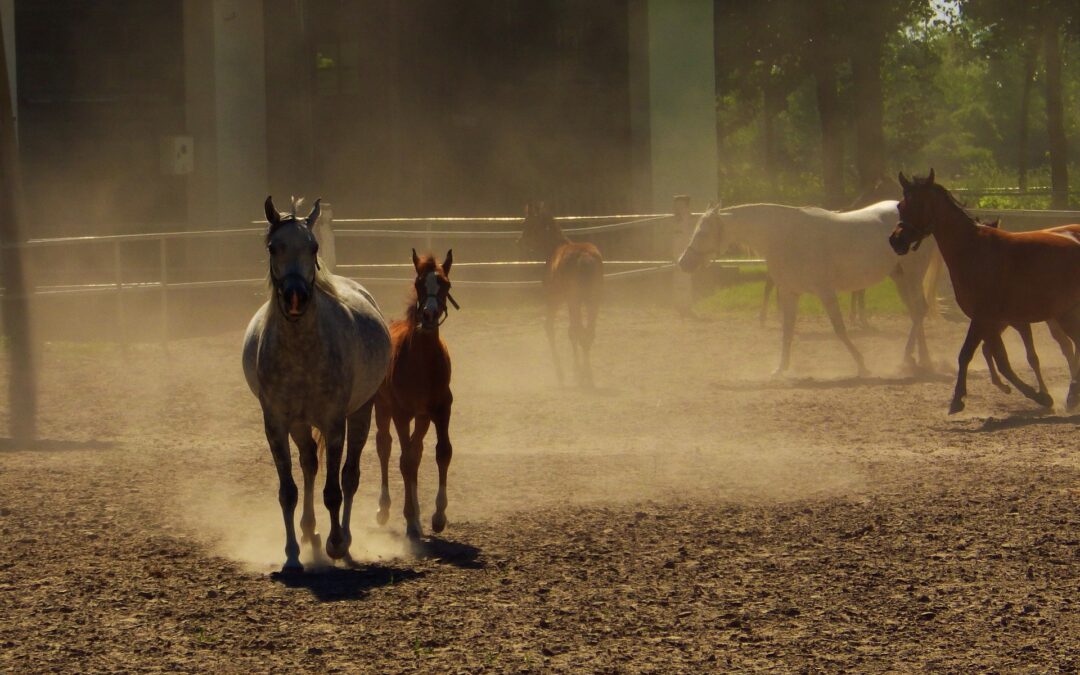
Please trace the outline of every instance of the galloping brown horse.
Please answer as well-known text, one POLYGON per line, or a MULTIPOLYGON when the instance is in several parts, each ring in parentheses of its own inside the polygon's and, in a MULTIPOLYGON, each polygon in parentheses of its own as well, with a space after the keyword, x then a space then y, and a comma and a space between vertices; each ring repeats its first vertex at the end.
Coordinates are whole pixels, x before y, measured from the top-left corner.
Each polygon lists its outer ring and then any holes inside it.
MULTIPOLYGON (((950 273, 958 305, 971 320, 966 338, 959 355, 959 371, 950 410, 952 414, 964 409, 967 367, 981 340, 988 342, 1000 371, 1021 393, 1044 405, 1052 405, 1052 399, 1044 392, 1038 392, 1018 378, 1011 368, 1000 335, 1006 325, 1056 320, 1075 345, 1080 343, 1080 232, 1065 228, 1058 231, 1012 232, 980 226, 944 188, 934 182, 934 173, 932 169, 927 177, 909 180, 901 173, 899 178, 905 197, 898 205, 900 221, 889 238, 896 253, 903 255, 931 234, 935 237, 950 273)), ((1080 368, 1074 358, 1066 407, 1072 410, 1080 401, 1080 368)))
POLYGON ((447 314, 447 301, 457 307, 449 292, 451 286, 448 276, 452 263, 452 250, 440 266, 432 256, 419 257, 413 249, 412 258, 415 270, 414 297, 404 320, 396 320, 390 323, 391 353, 387 373, 375 399, 376 442, 381 468, 381 493, 377 520, 381 525, 387 522, 390 503, 388 487, 388 465, 392 441, 389 428, 391 419, 397 431, 401 448, 400 466, 405 488, 404 516, 407 524, 407 534, 412 540, 422 536, 417 489, 418 470, 423 450, 423 440, 430 425, 434 423, 437 437, 436 458, 439 474, 439 486, 431 528, 437 533, 442 532, 447 522, 445 512, 447 505, 446 482, 453 449, 448 433, 453 397, 450 389, 451 363, 447 347, 439 334, 439 327, 447 314))
POLYGON ((569 311, 569 338, 572 346, 575 370, 580 383, 589 386, 593 384, 590 361, 590 350, 593 343, 603 284, 603 259, 596 246, 586 242, 571 242, 542 203, 540 205, 527 205, 522 234, 517 243, 530 254, 545 258, 546 265, 543 282, 547 308, 546 329, 559 383, 563 383, 563 373, 554 338, 554 319, 559 308, 565 301, 569 311))

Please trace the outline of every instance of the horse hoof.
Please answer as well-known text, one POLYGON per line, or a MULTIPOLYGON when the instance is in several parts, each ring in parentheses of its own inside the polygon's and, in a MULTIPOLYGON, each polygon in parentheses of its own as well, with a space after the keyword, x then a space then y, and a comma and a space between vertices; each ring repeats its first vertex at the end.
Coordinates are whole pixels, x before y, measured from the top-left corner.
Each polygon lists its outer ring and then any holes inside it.
POLYGON ((958 413, 965 409, 965 402, 961 399, 954 399, 951 404, 949 410, 950 415, 958 413))
POLYGON ((280 574, 285 575, 300 574, 304 572, 304 566, 297 560, 287 560, 282 567, 280 574))
POLYGON ((441 533, 445 528, 447 524, 447 519, 444 513, 438 512, 433 514, 431 522, 432 526, 432 530, 436 533, 441 533))
POLYGON ((388 510, 380 508, 376 515, 376 521, 380 526, 384 525, 388 522, 389 514, 388 510))
POLYGON ((407 538, 413 541, 418 541, 422 536, 422 528, 417 524, 407 524, 406 534, 407 538))
POLYGON ((1071 411, 1077 408, 1080 403, 1080 393, 1070 393, 1067 399, 1066 406, 1066 411, 1071 411))
POLYGON ((321 538, 319 532, 314 532, 310 536, 306 533, 301 533, 301 543, 304 544, 315 542, 317 547, 321 547, 321 538))
POLYGON ((1038 392, 1034 400, 1041 405, 1047 408, 1052 408, 1054 404, 1053 398, 1046 392, 1038 392))
POLYGON ((338 560, 343 558, 348 554, 350 542, 343 540, 344 539, 336 541, 332 536, 327 542, 326 547, 326 553, 331 559, 338 560))

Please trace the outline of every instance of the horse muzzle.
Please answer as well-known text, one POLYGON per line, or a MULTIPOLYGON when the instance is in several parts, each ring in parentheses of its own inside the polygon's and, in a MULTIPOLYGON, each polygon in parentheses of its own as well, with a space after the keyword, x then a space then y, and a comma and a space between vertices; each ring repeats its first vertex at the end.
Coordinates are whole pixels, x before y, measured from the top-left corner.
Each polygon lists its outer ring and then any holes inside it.
POLYGON ((911 249, 912 244, 908 234, 909 230, 905 227, 904 223, 899 223, 889 237, 889 242, 895 253, 899 255, 906 255, 911 249))
POLYGON ((310 286, 300 277, 293 274, 284 278, 278 288, 278 298, 281 308, 287 319, 296 320, 303 316, 310 304, 311 296, 310 286))

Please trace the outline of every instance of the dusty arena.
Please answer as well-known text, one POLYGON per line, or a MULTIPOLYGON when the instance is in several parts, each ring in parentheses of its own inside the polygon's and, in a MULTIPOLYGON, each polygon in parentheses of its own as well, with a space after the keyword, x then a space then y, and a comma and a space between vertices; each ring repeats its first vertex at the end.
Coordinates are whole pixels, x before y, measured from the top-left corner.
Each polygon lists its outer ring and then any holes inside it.
MULTIPOLYGON (((453 457, 447 532, 411 552, 404 535, 396 442, 391 472, 392 518, 386 529, 374 524, 379 474, 372 442, 363 456, 353 567, 310 567, 303 576, 277 577, 284 553, 276 480, 256 402, 244 383, 239 363, 240 333, 158 344, 49 343, 43 352, 41 440, 31 449, 7 443, 0 455, 0 668, 6 671, 173 671, 511 672, 902 671, 906 670, 1072 672, 1079 668, 1080 486, 1076 440, 1080 416, 1041 411, 1027 400, 992 389, 984 367, 973 369, 966 413, 946 416, 962 325, 938 321, 928 327, 939 375, 911 376, 898 367, 907 322, 882 316, 856 335, 873 376, 856 380, 853 363, 822 317, 801 318, 791 376, 773 380, 780 329, 743 313, 691 322, 623 299, 602 312, 594 359, 596 390, 559 387, 554 379, 538 306, 462 310, 442 328, 454 358, 453 457)), ((1066 377, 1062 359, 1039 325, 1037 336, 1054 397, 1063 400, 1066 377)), ((421 482, 421 507, 427 524, 434 501, 433 437, 429 436, 421 482)), ((1024 352, 1008 340, 1015 366, 1024 352)), ((319 529, 327 531, 319 495, 319 529)))

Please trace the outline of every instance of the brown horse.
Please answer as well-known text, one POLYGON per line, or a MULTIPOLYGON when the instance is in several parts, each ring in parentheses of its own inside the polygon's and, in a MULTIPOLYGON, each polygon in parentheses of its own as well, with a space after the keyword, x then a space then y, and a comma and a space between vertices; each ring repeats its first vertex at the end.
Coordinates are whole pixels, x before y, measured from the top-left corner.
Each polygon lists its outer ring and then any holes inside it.
POLYGON ((529 254, 544 258, 546 263, 543 282, 547 309, 545 326, 559 382, 563 383, 563 373, 554 336, 554 320, 560 306, 566 302, 569 312, 569 337, 572 347, 575 370, 579 383, 589 387, 593 384, 590 361, 590 350, 593 343, 603 284, 603 259, 596 246, 586 242, 571 242, 541 202, 539 205, 527 205, 523 228, 518 244, 529 254))
MULTIPOLYGON (((1012 326, 1020 336, 1025 348, 1027 360, 1036 378, 1040 392, 1047 393, 1047 388, 1041 372, 1040 361, 1034 346, 1031 324, 1027 323, 1013 323, 1012 326)), ((1074 360, 1076 352, 1072 343, 1056 320, 1046 322, 1052 336, 1058 344, 1069 365, 1070 371, 1074 366, 1074 360)), ((988 342, 984 342, 982 346, 982 352, 988 368, 992 384, 1005 393, 1010 393, 1011 389, 1000 378, 994 362, 991 348, 988 342)), ((1068 225, 1063 227, 1051 228, 1047 231, 1080 231, 1080 225, 1068 225)), ((996 229, 1000 227, 1000 218, 990 222, 984 222, 977 219, 978 224, 996 229)))
POLYGON ((447 522, 445 512, 447 505, 446 482, 453 449, 448 433, 453 397, 450 389, 451 363, 447 347, 439 334, 439 328, 447 313, 447 301, 458 307, 449 293, 451 285, 448 276, 452 263, 452 250, 440 266, 432 256, 419 257, 413 249, 412 258, 416 274, 413 291, 414 297, 404 320, 396 320, 390 323, 391 353, 387 373, 375 399, 376 445, 381 467, 381 493, 377 520, 381 525, 387 522, 390 503, 388 487, 388 465, 392 441, 389 428, 391 419, 397 432, 401 449, 400 467, 404 483, 404 515, 407 525, 407 535, 413 540, 422 536, 417 489, 418 470, 423 450, 423 440, 430 425, 434 423, 437 437, 436 458, 439 474, 439 487, 431 523, 435 533, 442 532, 447 522))
MULTIPOLYGON (((1016 233, 979 225, 945 188, 935 183, 932 169, 928 177, 909 180, 901 173, 899 177, 905 197, 898 205, 900 221, 890 236, 890 242, 896 252, 903 255, 931 234, 935 237, 950 273, 958 305, 971 320, 966 338, 959 355, 959 371, 950 410, 952 414, 964 408, 967 368, 980 342, 988 341, 999 370, 1022 394, 1044 405, 1052 405, 1052 399, 1044 392, 1038 392, 1018 378, 1010 367, 1000 334, 1006 325, 1056 320, 1075 345, 1080 343, 1080 233, 1072 230, 1023 232, 1016 233)), ((1067 404, 1068 410, 1080 403, 1080 368, 1074 358, 1067 404)))

